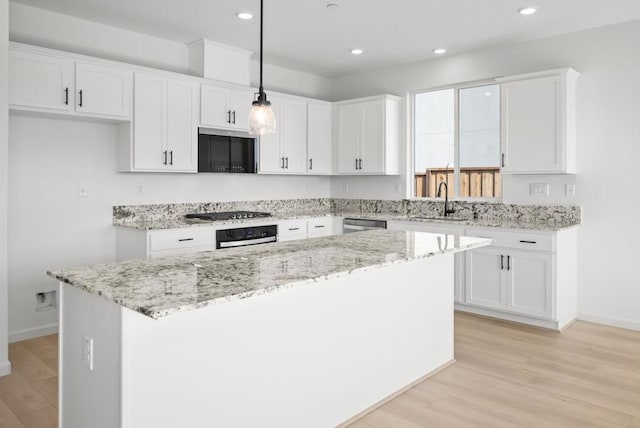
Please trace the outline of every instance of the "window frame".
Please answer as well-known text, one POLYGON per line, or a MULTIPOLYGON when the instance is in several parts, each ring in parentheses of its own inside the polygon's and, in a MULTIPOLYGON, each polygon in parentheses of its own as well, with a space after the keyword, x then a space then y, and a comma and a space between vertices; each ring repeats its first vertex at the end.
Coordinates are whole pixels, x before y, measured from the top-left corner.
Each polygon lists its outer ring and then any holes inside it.
MULTIPOLYGON (((502 202, 504 195, 504 181, 502 181, 501 196, 492 198, 486 197, 465 197, 459 196, 460 171, 459 162, 460 158, 459 135, 459 126, 460 122, 459 113, 459 94, 460 90, 492 85, 500 85, 500 103, 499 107, 500 121, 500 147, 502 151, 502 85, 496 81, 497 77, 479 80, 409 91, 409 107, 410 111, 409 118, 409 130, 410 138, 408 142, 410 146, 408 150, 409 157, 408 162, 408 188, 410 192, 408 199, 422 201, 436 201, 443 198, 431 197, 421 197, 415 196, 415 143, 416 139, 415 132, 415 101, 416 95, 450 89, 454 90, 454 195, 449 200, 473 202, 502 202)), ((502 176, 502 166, 500 166, 500 172, 502 176)))

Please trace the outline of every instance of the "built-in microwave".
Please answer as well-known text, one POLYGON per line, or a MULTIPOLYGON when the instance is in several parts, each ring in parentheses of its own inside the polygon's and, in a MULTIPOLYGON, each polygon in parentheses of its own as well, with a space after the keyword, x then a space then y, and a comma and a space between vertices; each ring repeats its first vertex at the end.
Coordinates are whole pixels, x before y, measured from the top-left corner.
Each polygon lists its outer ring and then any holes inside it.
POLYGON ((198 172, 227 173, 257 173, 257 159, 256 155, 257 143, 256 137, 249 134, 237 131, 231 131, 203 128, 199 128, 198 149, 198 172))

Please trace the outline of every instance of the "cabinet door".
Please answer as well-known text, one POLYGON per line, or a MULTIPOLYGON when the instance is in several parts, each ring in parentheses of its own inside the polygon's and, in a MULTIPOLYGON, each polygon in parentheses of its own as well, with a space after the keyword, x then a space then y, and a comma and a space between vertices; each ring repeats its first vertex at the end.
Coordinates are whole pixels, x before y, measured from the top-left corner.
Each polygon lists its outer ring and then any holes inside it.
POLYGON ((282 110, 282 103, 276 99, 271 99, 272 106, 276 119, 276 128, 274 133, 260 136, 259 140, 260 156, 259 163, 260 167, 259 169, 261 173, 283 173, 284 169, 284 164, 283 155, 281 154, 282 110))
POLYGON ((306 149, 307 145, 307 120, 306 103, 299 101, 285 100, 282 103, 281 116, 281 133, 282 137, 281 148, 282 154, 285 158, 285 173, 299 174, 306 173, 307 163, 306 149))
POLYGON ((363 112, 359 105, 347 105, 343 106, 339 106, 338 115, 338 173, 351 174, 357 173, 357 147, 359 147, 361 140, 362 114, 363 112))
POLYGON ((552 254, 544 253, 532 253, 511 251, 508 256, 507 284, 508 310, 520 314, 536 316, 547 318, 552 318, 552 294, 553 260, 552 254))
POLYGON ((76 112, 124 118, 129 118, 131 110, 131 91, 133 76, 131 71, 94 64, 76 62, 76 112))
POLYGON ((134 103, 133 140, 133 170, 164 170, 166 166, 166 137, 164 127, 166 111, 165 88, 166 82, 164 78, 150 74, 136 73, 135 78, 134 103))
POLYGON ((198 93, 199 85, 194 83, 169 80, 167 84, 167 148, 169 152, 169 169, 187 172, 197 172, 198 138, 198 93))
POLYGON ((506 258, 505 252, 498 249, 486 248, 469 251, 466 254, 466 264, 465 271, 466 303, 483 307, 503 310, 507 308, 507 302, 505 278, 506 258))
POLYGON ((232 112, 232 126, 236 129, 249 132, 249 114, 251 109, 253 98, 253 91, 232 90, 229 95, 230 103, 230 108, 232 112))
POLYGON ((227 128, 231 128, 231 110, 229 106, 229 89, 203 84, 201 87, 201 114, 200 121, 202 125, 212 127, 227 128))
POLYGON ((563 133, 562 80, 559 76, 542 78, 506 83, 502 85, 502 134, 504 161, 503 173, 561 172, 563 167, 563 133))
POLYGON ((15 50, 11 50, 9 56, 9 105, 19 107, 27 107, 63 111, 68 111, 72 110, 74 93, 73 84, 73 62, 71 61, 49 56, 15 50))
POLYGON ((359 151, 358 158, 361 159, 359 173, 384 173, 384 142, 385 129, 384 122, 385 118, 384 111, 384 103, 380 101, 366 103, 362 105, 362 117, 363 123, 361 127, 362 137, 357 152, 359 151))
POLYGON ((330 174, 332 170, 332 148, 331 105, 327 104, 319 104, 309 103, 307 107, 307 155, 308 159, 307 172, 310 174, 330 174))

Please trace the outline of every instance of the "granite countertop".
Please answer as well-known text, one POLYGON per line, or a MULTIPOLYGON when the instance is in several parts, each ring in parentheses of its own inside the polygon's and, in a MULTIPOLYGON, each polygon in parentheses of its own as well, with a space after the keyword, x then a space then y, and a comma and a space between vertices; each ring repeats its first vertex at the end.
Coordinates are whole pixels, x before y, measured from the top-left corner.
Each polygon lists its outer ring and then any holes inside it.
POLYGON ((313 218, 325 216, 345 217, 371 219, 377 219, 391 221, 406 221, 447 225, 455 226, 488 227, 516 229, 539 231, 556 231, 578 226, 580 223, 557 223, 524 219, 485 219, 459 218, 455 220, 440 218, 420 218, 420 216, 411 216, 399 214, 383 213, 369 213, 353 212, 331 213, 323 212, 307 213, 286 212, 288 213, 277 213, 270 217, 264 217, 252 219, 243 219, 219 221, 211 221, 196 219, 178 218, 162 220, 117 223, 113 226, 143 230, 158 230, 205 226, 214 226, 232 224, 259 224, 292 219, 313 218))
POLYGON ((47 272, 49 276, 93 294, 99 295, 122 306, 156 319, 176 313, 277 291, 285 288, 315 283, 365 270, 379 268, 398 263, 490 245, 490 239, 416 232, 377 230, 366 232, 206 252, 153 259, 129 261, 47 272))

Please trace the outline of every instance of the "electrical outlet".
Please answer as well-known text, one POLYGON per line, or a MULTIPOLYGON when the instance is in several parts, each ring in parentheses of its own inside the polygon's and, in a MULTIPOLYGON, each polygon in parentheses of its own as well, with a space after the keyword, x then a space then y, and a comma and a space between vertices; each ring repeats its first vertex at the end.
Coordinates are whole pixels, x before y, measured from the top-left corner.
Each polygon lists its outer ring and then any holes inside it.
POLYGON ((349 193, 349 185, 348 183, 344 183, 344 191, 345 193, 349 193))
POLYGON ((575 197, 576 193, 575 188, 575 184, 565 184, 565 192, 566 196, 573 197, 575 197))
POLYGON ((144 194, 144 185, 142 184, 137 184, 136 187, 136 194, 140 196, 144 194))
POLYGON ((94 342, 93 338, 85 335, 83 339, 83 365, 93 372, 93 360, 94 342))
POLYGON ((36 292, 36 298, 35 311, 42 311, 55 309, 57 307, 56 296, 56 290, 44 292, 36 292))
POLYGON ((549 194, 549 184, 547 183, 531 183, 530 186, 530 195, 535 196, 548 196, 549 194))
POLYGON ((86 185, 82 184, 81 183, 78 187, 78 197, 81 198, 87 198, 88 196, 88 188, 86 185))

